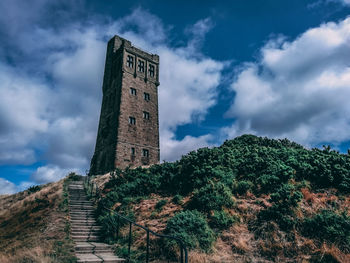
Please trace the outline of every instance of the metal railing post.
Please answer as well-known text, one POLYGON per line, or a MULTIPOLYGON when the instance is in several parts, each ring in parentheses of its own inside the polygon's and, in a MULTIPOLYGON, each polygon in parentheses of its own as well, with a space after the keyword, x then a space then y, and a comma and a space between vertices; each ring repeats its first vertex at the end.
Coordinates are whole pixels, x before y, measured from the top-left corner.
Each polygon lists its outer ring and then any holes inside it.
POLYGON ((120 219, 119 215, 117 213, 117 241, 119 238, 119 233, 120 219))
POLYGON ((132 237, 132 222, 130 222, 129 225, 129 235, 128 250, 128 261, 130 262, 131 247, 132 237))
MULTIPOLYGON (((146 263, 149 263, 150 257, 150 234, 151 234, 157 237, 163 238, 167 238, 176 241, 179 246, 180 250, 180 263, 188 263, 188 252, 186 247, 182 240, 174 236, 170 236, 154 232, 148 228, 137 223, 113 210, 110 209, 102 205, 105 210, 110 212, 110 216, 109 221, 111 225, 112 223, 114 229, 116 223, 116 239, 119 240, 120 230, 120 220, 122 219, 129 223, 128 251, 127 262, 130 263, 131 259, 132 232, 132 224, 146 231, 147 244, 146 245, 146 263), (116 221, 113 215, 117 215, 117 223, 116 221)), ((87 177, 86 182, 88 189, 87 189, 90 193, 91 199, 95 199, 95 204, 99 198, 101 193, 96 183, 91 180, 91 177, 87 177)), ((159 257, 162 255, 162 251, 161 246, 158 246, 159 257)), ((114 233, 113 236, 115 235, 115 231, 114 233)))
POLYGON ((147 243, 146 247, 147 245, 146 250, 146 263, 149 263, 149 230, 147 230, 147 243))
POLYGON ((183 248, 181 243, 180 245, 180 257, 181 263, 183 263, 183 248))

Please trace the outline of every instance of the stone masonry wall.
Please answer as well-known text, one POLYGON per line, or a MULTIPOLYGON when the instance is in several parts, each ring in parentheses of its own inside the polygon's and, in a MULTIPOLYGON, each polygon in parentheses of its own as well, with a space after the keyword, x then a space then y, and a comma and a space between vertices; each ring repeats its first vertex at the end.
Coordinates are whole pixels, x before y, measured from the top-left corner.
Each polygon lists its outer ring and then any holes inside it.
POLYGON ((104 79, 103 82, 103 98, 98 132, 94 156, 91 161, 90 174, 101 174, 112 170, 116 168, 136 167, 142 165, 154 164, 159 162, 159 132, 158 109, 158 95, 157 88, 159 84, 159 57, 145 52, 131 45, 129 41, 116 36, 109 41, 107 51, 104 79), (143 60, 145 72, 138 71, 138 60, 143 60), (127 59, 128 55, 133 57, 133 67, 127 66, 127 59), (154 76, 152 77, 149 72, 149 66, 151 63, 154 67, 154 76), (136 124, 130 124, 129 122, 129 117, 135 118, 136 124), (150 100, 145 100, 144 93, 148 93, 150 100), (130 93, 130 88, 136 89, 136 94, 130 93), (144 112, 149 113, 149 119, 145 119, 144 112), (145 156, 145 150, 148 151, 148 156, 145 156))

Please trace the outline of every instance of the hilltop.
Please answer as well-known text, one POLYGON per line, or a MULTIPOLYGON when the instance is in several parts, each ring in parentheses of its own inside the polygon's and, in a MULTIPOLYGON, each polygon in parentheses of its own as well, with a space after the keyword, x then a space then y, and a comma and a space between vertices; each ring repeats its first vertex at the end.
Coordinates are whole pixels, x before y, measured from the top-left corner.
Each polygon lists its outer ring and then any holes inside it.
MULTIPOLYGON (((276 140, 248 135, 224 142, 220 147, 198 149, 184 156, 176 162, 160 164, 145 168, 119 170, 94 178, 102 193, 96 204, 98 220, 101 225, 104 241, 114 244, 118 256, 126 258, 127 250, 127 241, 128 226, 124 226, 119 233, 122 238, 116 241, 116 230, 110 222, 117 219, 105 208, 112 208, 156 232, 178 236, 185 242, 189 250, 189 263, 218 262, 321 262, 325 263, 340 262, 350 262, 350 154, 342 154, 327 147, 323 149, 309 149, 288 140, 276 140)), ((72 176, 58 182, 31 188, 19 193, 0 197, 0 262, 75 262, 73 245, 69 235, 67 185, 72 176)), ((174 243, 151 237, 151 262, 160 262, 177 254, 177 249, 174 243)), ((145 252, 145 233, 137 229, 133 234, 132 263, 144 262, 145 252)))
MULTIPOLYGON (((104 226, 105 240, 115 243, 115 229, 110 225, 111 215, 104 207, 112 208, 157 232, 174 235, 183 239, 190 251, 190 262, 350 262, 350 154, 342 154, 327 147, 323 149, 309 149, 288 140, 276 140, 249 135, 245 135, 232 140, 226 141, 219 147, 198 149, 182 157, 179 161, 152 166, 148 168, 117 170, 109 175, 94 178, 103 192, 98 204, 99 222, 104 226)), ((135 232, 132 252, 133 262, 141 262, 144 257, 145 236, 144 232, 135 232)), ((161 246, 169 258, 176 253, 174 243, 154 240, 154 246, 161 246)), ((119 253, 125 254, 127 242, 123 238, 116 246, 119 253)), ((159 256, 153 250, 154 260, 159 256)), ((127 233, 126 228, 121 233, 127 233)))
POLYGON ((68 210, 66 183, 69 177, 65 179, 57 182, 39 186, 34 186, 22 192, 11 195, 0 196, 0 262, 3 263, 64 263, 76 262, 74 255, 74 250, 73 245, 69 237, 68 210))

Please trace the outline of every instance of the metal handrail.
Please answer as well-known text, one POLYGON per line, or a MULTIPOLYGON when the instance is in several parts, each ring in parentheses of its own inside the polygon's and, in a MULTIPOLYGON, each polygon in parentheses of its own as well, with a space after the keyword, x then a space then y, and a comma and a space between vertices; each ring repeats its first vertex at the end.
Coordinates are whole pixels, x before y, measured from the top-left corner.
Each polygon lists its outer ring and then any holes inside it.
MULTIPOLYGON (((146 231, 146 263, 149 263, 149 252, 150 234, 154 235, 154 236, 162 238, 166 238, 174 240, 179 244, 180 250, 180 263, 188 263, 188 254, 186 246, 180 238, 173 236, 161 234, 155 232, 146 227, 141 225, 130 219, 109 208, 102 206, 104 209, 117 215, 117 231, 116 236, 118 240, 119 236, 120 218, 124 219, 125 221, 129 222, 129 226, 128 249, 128 262, 130 262, 131 247, 132 241, 132 224, 146 231)), ((85 185, 86 185, 88 190, 90 190, 90 195, 95 197, 94 198, 95 203, 101 195, 100 191, 96 183, 91 180, 91 176, 86 175, 84 181, 85 185), (94 190, 95 187, 95 192, 94 190)), ((115 226, 115 222, 111 222, 114 226, 115 226)))

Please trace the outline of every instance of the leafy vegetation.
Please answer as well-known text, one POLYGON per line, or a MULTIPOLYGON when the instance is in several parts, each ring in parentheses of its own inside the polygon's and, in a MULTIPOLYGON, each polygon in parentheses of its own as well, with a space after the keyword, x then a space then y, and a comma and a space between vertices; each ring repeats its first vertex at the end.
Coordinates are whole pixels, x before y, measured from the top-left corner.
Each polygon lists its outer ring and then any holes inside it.
POLYGON ((265 221, 274 220, 279 224, 281 228, 287 230, 291 228, 296 224, 295 217, 295 210, 302 198, 302 192, 296 191, 294 186, 289 184, 283 184, 275 193, 271 194, 270 201, 273 205, 267 209, 260 212, 259 217, 260 221, 265 221))
POLYGON ((345 214, 347 213, 338 214, 333 211, 329 210, 322 210, 321 213, 317 214, 310 218, 305 219, 303 223, 303 231, 306 236, 317 238, 323 241, 333 242, 344 245, 350 252, 350 217, 345 214))
MULTIPOLYGON (((149 206, 151 218, 161 220, 165 225, 164 233, 172 234, 182 238, 189 248, 204 251, 209 251, 215 239, 223 232, 241 221, 248 225, 249 231, 254 231, 254 226, 264 225, 264 222, 270 222, 276 226, 273 231, 285 231, 291 239, 298 237, 292 235, 298 231, 309 237, 313 229, 323 229, 323 235, 318 238, 332 242, 339 240, 348 240, 349 234, 347 227, 348 217, 337 212, 333 215, 324 212, 309 219, 310 214, 302 215, 305 211, 301 210, 300 203, 307 202, 303 198, 302 189, 308 189, 313 192, 324 193, 330 190, 345 202, 350 192, 350 154, 342 154, 327 147, 323 149, 307 149, 300 145, 286 139, 276 140, 248 135, 244 135, 232 140, 226 141, 219 147, 198 149, 189 153, 174 163, 165 163, 147 168, 116 170, 104 189, 103 196, 99 202, 100 221, 107 223, 107 212, 103 207, 114 208, 125 215, 134 211, 135 220, 138 212, 133 208, 140 205, 140 200, 151 200, 155 194, 159 202, 149 206), (175 216, 163 219, 158 217, 156 211, 170 209, 176 203, 175 216), (248 202, 249 198, 254 199, 254 207, 248 202)), ((265 240, 278 246, 275 234, 265 240)), ((279 251, 288 251, 281 249, 272 249, 274 256, 278 256, 279 251)), ((330 200, 333 210, 342 208, 330 200)), ((106 228, 107 237, 113 233, 106 228)), ((243 247, 238 251, 245 251, 243 247)), ((307 199, 312 201, 314 197, 307 199)))
MULTIPOLYGON (((209 227, 207 222, 204 216, 200 212, 193 210, 195 211, 185 211, 178 213, 168 221, 165 231, 166 234, 174 236, 180 238, 189 249, 199 248, 207 252, 210 248, 215 239, 213 231, 209 227)), ((165 243, 168 248, 174 247, 174 240, 165 239, 165 243)))

